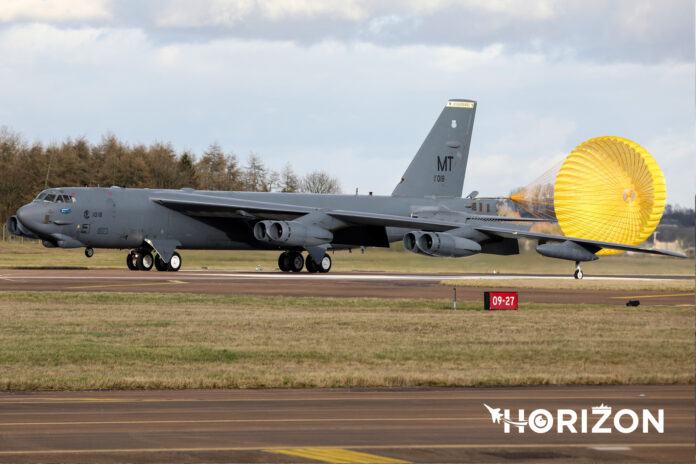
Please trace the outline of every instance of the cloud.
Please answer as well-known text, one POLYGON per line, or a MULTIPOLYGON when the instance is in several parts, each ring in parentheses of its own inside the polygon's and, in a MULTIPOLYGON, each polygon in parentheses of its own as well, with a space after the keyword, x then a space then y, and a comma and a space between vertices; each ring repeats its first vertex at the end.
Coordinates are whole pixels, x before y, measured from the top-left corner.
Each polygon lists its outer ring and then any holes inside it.
POLYGON ((269 166, 278 170, 288 161, 301 173, 320 168, 338 176, 347 192, 359 185, 361 191, 390 194, 448 98, 471 98, 479 101, 469 160, 465 191, 478 190, 484 195, 505 195, 514 187, 529 182, 584 140, 601 135, 618 135, 640 142, 654 154, 667 176, 670 201, 690 205, 693 199, 693 169, 683 169, 693 142, 693 63, 663 61, 650 63, 593 63, 571 56, 556 60, 541 53, 506 52, 504 44, 478 48, 420 44, 382 45, 369 41, 327 40, 308 45, 289 40, 275 41, 222 37, 207 41, 160 42, 140 28, 110 27, 70 27, 40 24, 15 24, 0 30, 0 56, 4 56, 0 87, 13 90, 0 94, 0 123, 44 142, 83 135, 96 143, 108 130, 132 144, 171 141, 176 149, 201 152, 211 141, 218 141, 226 151, 235 151, 243 160, 249 151, 258 152, 269 166))
POLYGON ((89 20, 101 20, 110 19, 112 15, 109 2, 105 0, 3 0, 0 4, 0 22, 23 21, 58 22, 89 20))
POLYGON ((155 23, 159 26, 181 28, 215 26, 234 28, 243 20, 254 19, 258 21, 265 21, 276 22, 291 19, 306 19, 331 17, 349 21, 363 20, 368 12, 355 0, 325 0, 321 1, 305 0, 203 0, 195 2, 184 0, 173 0, 165 4, 159 17, 155 18, 155 23))
POLYGON ((110 1, 106 0, 6 0, 0 4, 0 21, 10 24, 14 22, 74 23, 142 30, 151 40, 164 43, 206 42, 232 38, 247 40, 292 42, 308 46, 327 41, 337 41, 345 43, 368 42, 382 46, 424 45, 482 50, 498 45, 506 55, 536 54, 557 60, 572 58, 593 62, 635 62, 644 63, 673 61, 692 62, 694 54, 694 3, 687 0, 472 0, 199 0, 150 0, 146 2, 131 0, 110 1))
POLYGON ((295 42, 307 45, 328 40, 351 41, 367 41, 380 45, 447 45, 479 50, 500 44, 506 54, 526 53, 541 54, 556 59, 570 56, 592 61, 648 62, 673 60, 692 61, 694 54, 694 3, 684 0, 666 0, 659 2, 648 0, 426 0, 369 2, 361 0, 312 1, 308 0, 204 0, 196 2, 181 0, 160 0, 161 7, 153 11, 148 31, 152 36, 176 41, 177 37, 200 40, 229 37, 258 40, 278 40, 295 42))

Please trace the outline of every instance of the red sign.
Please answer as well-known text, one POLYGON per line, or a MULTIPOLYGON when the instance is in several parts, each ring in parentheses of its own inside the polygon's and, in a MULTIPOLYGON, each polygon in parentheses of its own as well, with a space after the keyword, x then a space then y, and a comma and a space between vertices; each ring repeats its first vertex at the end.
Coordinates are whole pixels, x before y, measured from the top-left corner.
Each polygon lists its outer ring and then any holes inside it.
POLYGON ((490 292, 484 292, 484 309, 489 310, 518 310, 518 292, 502 292, 492 291, 490 292))

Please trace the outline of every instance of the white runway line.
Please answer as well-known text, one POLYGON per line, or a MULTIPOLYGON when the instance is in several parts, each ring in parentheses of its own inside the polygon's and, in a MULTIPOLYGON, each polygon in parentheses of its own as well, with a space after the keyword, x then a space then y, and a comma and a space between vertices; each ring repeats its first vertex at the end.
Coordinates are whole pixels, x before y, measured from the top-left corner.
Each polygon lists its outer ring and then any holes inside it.
MULTIPOLYGON (((520 275, 464 275, 378 274, 312 274, 306 273, 254 272, 243 273, 235 272, 187 270, 183 270, 176 274, 177 279, 195 280, 246 279, 267 280, 305 280, 356 281, 423 281, 438 282, 444 280, 513 280, 532 279, 575 280, 570 276, 542 276, 520 275)), ((138 281, 151 280, 169 280, 174 276, 169 273, 165 275, 152 274, 148 275, 143 272, 139 272, 134 275, 123 276, 103 275, 97 271, 92 275, 36 275, 6 274, 0 275, 0 279, 35 280, 93 280, 97 279, 110 280, 138 281)), ((656 279, 649 277, 639 277, 587 276, 584 280, 652 281, 656 279)), ((658 280, 666 282, 677 280, 668 278, 658 280)))

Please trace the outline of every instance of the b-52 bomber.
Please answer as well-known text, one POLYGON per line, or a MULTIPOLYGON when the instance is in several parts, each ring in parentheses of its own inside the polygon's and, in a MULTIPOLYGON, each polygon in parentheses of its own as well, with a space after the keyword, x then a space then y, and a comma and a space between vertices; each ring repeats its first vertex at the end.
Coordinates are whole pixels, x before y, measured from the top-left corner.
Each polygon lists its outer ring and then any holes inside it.
POLYGON ((476 101, 455 99, 449 100, 391 196, 205 191, 184 188, 180 190, 78 187, 51 188, 43 191, 30 203, 21 207, 7 222, 8 230, 13 234, 41 240, 45 247, 85 248, 86 257, 92 257, 96 248, 127 249, 126 264, 132 270, 178 271, 183 263, 178 250, 197 249, 243 250, 248 249, 279 250, 278 268, 285 272, 329 272, 333 262, 327 251, 365 247, 389 247, 391 242, 401 241, 410 252, 436 257, 465 257, 481 253, 512 255, 519 254, 518 238, 539 239, 538 252, 547 256, 576 262, 575 278, 583 278, 578 263, 598 259, 595 253, 604 248, 676 256, 683 256, 677 253, 607 242, 532 232, 523 223, 524 219, 497 216, 497 200, 476 198, 477 191, 462 199, 462 194, 476 107, 476 101))

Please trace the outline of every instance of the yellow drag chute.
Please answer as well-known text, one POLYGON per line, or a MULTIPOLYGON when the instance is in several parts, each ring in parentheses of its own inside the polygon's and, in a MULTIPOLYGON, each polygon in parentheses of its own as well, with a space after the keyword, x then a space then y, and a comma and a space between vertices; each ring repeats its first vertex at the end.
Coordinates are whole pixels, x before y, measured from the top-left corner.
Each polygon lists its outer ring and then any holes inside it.
MULTIPOLYGON (((660 221, 666 201, 666 189, 664 176, 655 159, 642 147, 636 143, 620 137, 605 136, 589 140, 576 147, 566 158, 560 167, 553 168, 552 173, 557 173, 551 185, 549 172, 533 183, 512 195, 511 199, 537 216, 548 218, 554 215, 565 236, 631 245, 638 245, 650 236, 660 221)), ((621 251, 604 249, 599 251, 598 255, 616 254, 621 251)))

